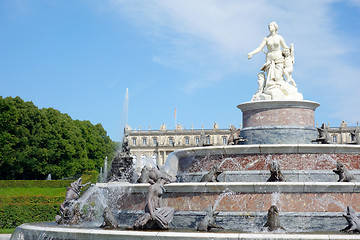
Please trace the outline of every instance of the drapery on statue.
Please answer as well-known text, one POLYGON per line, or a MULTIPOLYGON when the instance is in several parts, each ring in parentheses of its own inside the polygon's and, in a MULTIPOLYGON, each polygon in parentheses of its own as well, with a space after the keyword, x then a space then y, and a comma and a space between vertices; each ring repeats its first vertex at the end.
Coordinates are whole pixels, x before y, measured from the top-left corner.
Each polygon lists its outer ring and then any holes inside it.
POLYGON ((163 207, 162 196, 165 192, 164 184, 168 181, 161 177, 157 179, 156 183, 152 184, 149 188, 147 196, 145 210, 145 214, 144 214, 138 218, 133 226, 133 229, 161 229, 165 230, 169 228, 169 225, 173 218, 174 212, 174 208, 170 207, 163 207))
POLYGON ((268 26, 270 34, 264 38, 260 45, 254 50, 248 54, 248 59, 251 59, 253 55, 262 51, 266 54, 266 62, 260 69, 268 74, 265 80, 264 75, 258 75, 259 81, 259 88, 256 94, 253 96, 252 101, 265 100, 301 100, 303 99, 302 95, 297 90, 295 82, 292 76, 294 60, 294 48, 292 43, 290 49, 286 44, 284 38, 277 33, 278 26, 275 22, 271 22, 268 26), (267 53, 263 50, 265 46, 267 47, 267 53), (284 76, 286 77, 286 82, 284 77, 284 76))

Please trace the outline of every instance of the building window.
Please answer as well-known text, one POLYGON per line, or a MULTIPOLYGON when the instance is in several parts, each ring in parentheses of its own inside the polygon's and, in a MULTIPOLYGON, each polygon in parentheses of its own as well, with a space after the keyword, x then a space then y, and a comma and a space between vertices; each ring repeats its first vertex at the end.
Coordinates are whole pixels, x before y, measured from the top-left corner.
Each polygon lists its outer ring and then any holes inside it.
POLYGON ((153 145, 157 145, 157 138, 153 138, 153 145))
POLYGON ((227 143, 227 137, 223 137, 222 140, 223 144, 226 145, 227 143))
POLYGON ((173 138, 171 136, 169 139, 169 145, 173 146, 174 144, 173 138))
POLYGON ((200 138, 198 137, 195 138, 195 143, 198 144, 199 144, 200 138))
POLYGON ((189 138, 190 137, 185 137, 185 144, 188 145, 189 145, 189 141, 190 143, 189 138))
POLYGON ((141 139, 143 140, 143 145, 147 145, 147 139, 145 138, 141 139))
POLYGON ((132 145, 134 145, 135 147, 136 143, 136 138, 133 138, 132 141, 132 145))
POLYGON ((337 137, 338 136, 334 135, 333 135, 332 139, 333 137, 333 142, 336 143, 337 141, 337 137))
POLYGON ((209 144, 210 144, 210 137, 207 137, 206 139, 206 143, 209 144))

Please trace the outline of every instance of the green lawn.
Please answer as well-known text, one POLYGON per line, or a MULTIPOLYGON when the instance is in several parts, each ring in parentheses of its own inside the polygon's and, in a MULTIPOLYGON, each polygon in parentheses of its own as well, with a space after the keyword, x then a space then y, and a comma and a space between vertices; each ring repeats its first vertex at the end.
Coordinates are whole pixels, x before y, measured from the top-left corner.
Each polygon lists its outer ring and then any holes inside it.
POLYGON ((10 234, 14 231, 14 227, 26 222, 48 221, 54 219, 57 209, 56 205, 58 205, 64 200, 66 193, 66 188, 64 187, 59 188, 43 187, 37 187, 31 188, 28 187, 24 188, 0 188, 0 234, 10 234), (45 211, 53 216, 49 216, 42 211, 45 211), (32 217, 37 215, 38 219, 32 217))
POLYGON ((56 196, 61 196, 65 197, 66 192, 66 188, 0 188, 0 196, 6 196, 10 197, 15 196, 32 196, 37 195, 56 196))
POLYGON ((9 229, 0 229, 0 234, 12 234, 15 229, 13 228, 9 229))

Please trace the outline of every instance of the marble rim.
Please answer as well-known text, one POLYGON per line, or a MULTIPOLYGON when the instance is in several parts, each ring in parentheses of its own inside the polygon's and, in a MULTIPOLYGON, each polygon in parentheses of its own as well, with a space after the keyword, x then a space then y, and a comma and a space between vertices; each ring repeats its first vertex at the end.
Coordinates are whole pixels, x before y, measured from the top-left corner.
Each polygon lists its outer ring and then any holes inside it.
MULTIPOLYGON (((225 191, 229 191, 247 193, 258 193, 258 194, 279 192, 284 193, 340 193, 360 193, 360 182, 180 182, 178 183, 174 183, 166 184, 165 187, 168 193, 203 193, 207 192, 216 193, 222 193, 225 191)), ((97 183, 96 186, 100 188, 121 188, 128 189, 133 193, 147 193, 150 184, 146 183, 135 184, 124 182, 115 182, 111 183, 97 183)))
POLYGON ((272 109, 291 108, 297 108, 310 109, 315 111, 316 108, 320 106, 320 104, 316 102, 312 101, 304 100, 299 101, 283 100, 268 100, 264 101, 257 101, 247 102, 237 105, 237 109, 238 108, 243 112, 250 110, 259 109, 272 109))
POLYGON ((239 154, 360 154, 360 145, 329 144, 251 144, 247 145, 235 145, 217 146, 197 147, 187 148, 176 150, 172 153, 172 156, 176 156, 178 158, 193 156, 206 156, 210 154, 216 155, 239 154))
POLYGON ((133 231, 119 230, 89 229, 82 228, 60 227, 59 226, 53 227, 30 224, 22 224, 17 228, 18 230, 15 234, 22 230, 29 231, 34 233, 38 232, 40 236, 46 234, 50 237, 71 238, 75 237, 78 239, 120 239, 118 240, 127 239, 175 239, 179 240, 184 239, 193 239, 191 238, 200 239, 251 239, 255 240, 260 239, 317 239, 321 240, 338 239, 360 239, 360 235, 338 234, 316 234, 278 233, 227 233, 205 232, 191 232, 169 231, 133 231))

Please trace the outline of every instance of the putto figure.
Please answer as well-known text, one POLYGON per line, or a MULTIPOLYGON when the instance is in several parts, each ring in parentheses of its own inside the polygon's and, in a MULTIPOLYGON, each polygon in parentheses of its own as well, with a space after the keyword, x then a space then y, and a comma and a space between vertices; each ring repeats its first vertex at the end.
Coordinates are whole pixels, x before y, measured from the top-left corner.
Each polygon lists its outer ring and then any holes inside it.
POLYGON ((289 82, 294 86, 296 87, 296 84, 293 78, 292 79, 293 65, 295 61, 294 54, 294 48, 292 43, 290 46, 290 48, 285 48, 282 53, 284 57, 284 74, 287 80, 287 82, 289 82))
POLYGON ((251 59, 253 55, 262 51, 266 54, 266 62, 261 68, 262 71, 266 72, 267 76, 264 85, 263 89, 259 94, 260 87, 255 95, 253 96, 252 101, 267 100, 302 100, 303 96, 297 90, 295 82, 292 77, 294 58, 294 48, 292 43, 290 49, 286 44, 284 38, 278 34, 278 26, 275 22, 271 22, 268 27, 270 34, 266 36, 258 47, 248 54, 248 59, 251 59), (264 51, 265 45, 268 51, 264 51), (287 80, 285 82, 284 74, 287 80))

